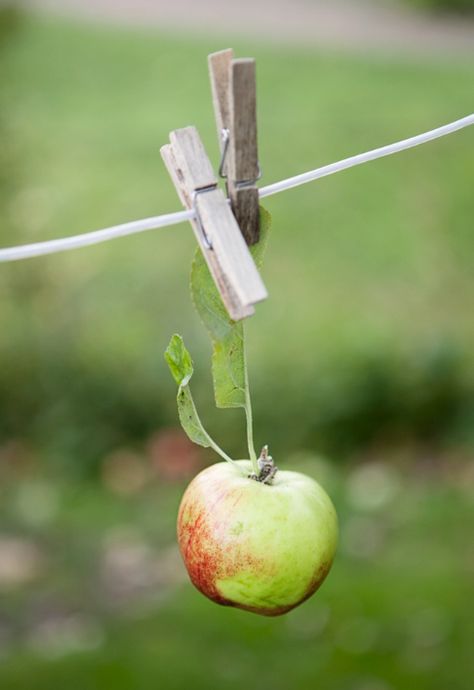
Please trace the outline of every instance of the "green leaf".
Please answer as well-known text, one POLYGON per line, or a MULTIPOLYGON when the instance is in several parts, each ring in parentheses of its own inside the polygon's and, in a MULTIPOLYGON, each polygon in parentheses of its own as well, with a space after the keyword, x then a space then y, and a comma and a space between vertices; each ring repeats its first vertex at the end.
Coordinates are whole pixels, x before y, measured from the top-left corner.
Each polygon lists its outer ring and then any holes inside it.
POLYGON ((243 326, 240 322, 222 339, 213 341, 212 370, 216 405, 221 408, 232 407, 245 407, 246 401, 246 373, 243 326))
POLYGON ((214 445, 211 439, 205 430, 198 415, 189 386, 185 385, 179 387, 177 396, 178 412, 181 425, 184 430, 191 441, 204 447, 213 447, 214 445))
POLYGON ((177 397, 178 411, 181 424, 188 437, 194 442, 205 447, 214 447, 215 444, 204 429, 196 410, 189 386, 189 382, 193 374, 193 364, 190 354, 186 348, 181 335, 175 334, 172 337, 165 353, 165 357, 172 375, 179 387, 177 397))
MULTIPOLYGON (((213 342, 212 369, 216 405, 221 408, 234 407, 246 407, 248 392, 243 323, 233 321, 227 313, 202 254, 198 248, 192 265, 191 278, 191 293, 197 311, 210 334, 213 342)), ((261 269, 271 221, 270 214, 261 207, 260 212, 260 241, 249 248, 258 268, 261 269)))
POLYGON ((190 354, 184 344, 182 337, 178 334, 174 334, 171 339, 164 356, 167 362, 173 377, 178 385, 186 385, 193 375, 193 364, 190 354))

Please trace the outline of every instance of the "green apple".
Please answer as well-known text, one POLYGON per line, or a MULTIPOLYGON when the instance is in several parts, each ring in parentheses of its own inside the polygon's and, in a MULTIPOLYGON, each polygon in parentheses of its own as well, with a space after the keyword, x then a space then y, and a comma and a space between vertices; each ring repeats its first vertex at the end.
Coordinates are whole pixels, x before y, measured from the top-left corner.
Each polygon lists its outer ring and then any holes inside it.
POLYGON ((178 537, 180 549, 191 580, 202 593, 219 604, 233 606, 264 615, 276 616, 287 612, 303 602, 317 590, 329 572, 335 554, 338 532, 336 512, 330 498, 316 481, 301 473, 290 471, 278 471, 268 484, 255 480, 250 462, 239 461, 232 463, 220 462, 209 467, 196 476, 185 492, 180 506, 178 518, 178 537))

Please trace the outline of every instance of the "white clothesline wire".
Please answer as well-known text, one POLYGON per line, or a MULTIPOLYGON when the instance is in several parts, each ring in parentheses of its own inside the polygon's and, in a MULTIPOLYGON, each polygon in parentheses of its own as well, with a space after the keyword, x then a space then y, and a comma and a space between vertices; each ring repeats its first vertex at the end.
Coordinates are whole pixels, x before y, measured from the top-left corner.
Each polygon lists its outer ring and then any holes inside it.
MULTIPOLYGON (((6 262, 35 257, 87 246, 103 242, 120 237, 172 225, 191 220, 196 216, 192 209, 134 221, 75 236, 8 248, 0 249, 0 262, 6 262)), ((452 133, 468 126, 474 124, 474 113, 443 126, 401 141, 365 152, 316 169, 260 188, 259 193, 260 199, 364 163, 408 149, 452 133)))
POLYGON ((195 217, 194 211, 183 211, 137 220, 71 237, 57 239, 15 247, 0 249, 0 262, 6 262, 46 255, 97 244, 120 237, 168 226, 191 220, 195 217))
POLYGON ((304 184, 349 168, 408 149, 452 133, 468 126, 474 124, 474 113, 448 124, 421 134, 360 154, 342 160, 290 178, 261 188, 259 194, 261 198, 304 184))

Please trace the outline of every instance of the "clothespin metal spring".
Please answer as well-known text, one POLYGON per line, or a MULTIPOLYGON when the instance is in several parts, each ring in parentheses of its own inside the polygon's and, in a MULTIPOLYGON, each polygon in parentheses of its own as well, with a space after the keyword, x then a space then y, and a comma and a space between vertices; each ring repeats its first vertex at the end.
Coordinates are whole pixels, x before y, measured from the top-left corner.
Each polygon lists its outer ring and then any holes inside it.
POLYGON ((230 138, 230 132, 229 128, 222 128, 221 131, 222 148, 221 157, 218 170, 219 177, 227 180, 227 174, 223 172, 227 156, 229 146, 230 138))
MULTIPOLYGON (((230 132, 229 128, 222 128, 221 131, 222 148, 221 157, 218 170, 219 177, 223 179, 227 179, 228 175, 224 172, 226 160, 228 152, 230 140, 230 132)), ((261 179, 263 173, 259 162, 258 164, 258 175, 254 178, 244 180, 234 181, 234 187, 239 189, 253 186, 257 181, 261 179)))
POLYGON ((191 197, 191 205, 194 212, 196 216, 196 223, 199 231, 202 237, 203 243, 206 249, 211 250, 213 249, 212 241, 209 238, 204 228, 199 210, 198 208, 197 199, 199 195, 204 193, 213 191, 217 189, 217 183, 203 188, 194 190, 191 197))

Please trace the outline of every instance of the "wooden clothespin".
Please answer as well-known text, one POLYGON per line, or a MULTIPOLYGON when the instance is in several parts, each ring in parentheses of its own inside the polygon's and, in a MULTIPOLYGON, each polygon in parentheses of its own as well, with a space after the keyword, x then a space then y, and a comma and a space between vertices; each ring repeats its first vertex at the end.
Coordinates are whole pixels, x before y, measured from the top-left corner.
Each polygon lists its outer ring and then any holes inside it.
POLYGON ((229 49, 209 55, 208 61, 215 114, 222 157, 219 173, 227 179, 227 188, 233 211, 247 244, 257 243, 259 237, 259 195, 256 183, 260 176, 257 145, 256 100, 255 59, 234 59, 233 51, 229 49))
POLYGON ((191 223, 200 247, 229 314, 233 320, 240 320, 255 313, 253 305, 267 297, 267 292, 224 193, 217 185, 217 179, 198 133, 195 127, 188 127, 170 132, 170 144, 161 147, 161 154, 183 204, 186 208, 195 210, 196 217, 191 223))

